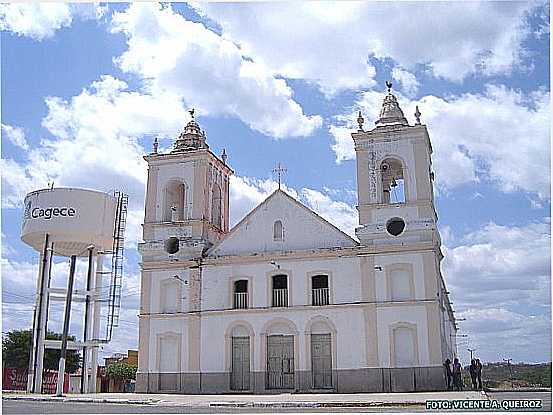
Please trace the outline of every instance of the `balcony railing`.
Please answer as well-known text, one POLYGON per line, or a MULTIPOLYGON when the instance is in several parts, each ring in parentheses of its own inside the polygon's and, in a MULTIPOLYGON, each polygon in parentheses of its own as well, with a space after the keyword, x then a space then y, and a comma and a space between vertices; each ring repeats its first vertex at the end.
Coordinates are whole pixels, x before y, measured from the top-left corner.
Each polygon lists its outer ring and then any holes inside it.
POLYGON ((234 301, 233 308, 236 309, 247 309, 248 307, 248 293, 246 292, 235 292, 234 295, 234 301))
POLYGON ((312 289, 312 305, 315 306, 319 306, 328 305, 329 303, 329 288, 320 288, 316 289, 312 289))
POLYGON ((273 294, 272 303, 273 307, 288 307, 288 292, 287 288, 283 288, 285 289, 273 289, 273 294))

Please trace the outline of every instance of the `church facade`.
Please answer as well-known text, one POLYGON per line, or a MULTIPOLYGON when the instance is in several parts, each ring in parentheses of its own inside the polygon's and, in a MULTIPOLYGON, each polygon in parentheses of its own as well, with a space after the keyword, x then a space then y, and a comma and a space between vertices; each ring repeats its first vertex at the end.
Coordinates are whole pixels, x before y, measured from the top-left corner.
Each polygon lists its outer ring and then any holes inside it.
POLYGON ((229 177, 233 172, 226 162, 226 154, 219 157, 212 153, 194 116, 177 139, 173 150, 163 155, 155 151, 144 157, 148 164, 143 243, 139 245, 142 263, 139 327, 139 363, 136 392, 192 393, 375 392, 438 390, 444 388, 443 360, 456 356, 456 323, 440 268, 442 256, 433 194, 432 149, 426 126, 421 124, 418 109, 415 123, 410 126, 389 87, 376 127, 365 132, 363 115, 359 113, 359 129, 352 133, 357 157, 359 226, 353 239, 279 188, 229 231, 229 177))

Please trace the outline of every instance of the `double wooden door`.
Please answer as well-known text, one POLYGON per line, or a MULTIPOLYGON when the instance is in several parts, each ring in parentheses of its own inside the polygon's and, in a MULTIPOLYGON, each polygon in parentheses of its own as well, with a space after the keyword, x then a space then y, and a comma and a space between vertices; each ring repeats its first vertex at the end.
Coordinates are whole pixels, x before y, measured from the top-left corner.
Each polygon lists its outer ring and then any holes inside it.
POLYGON ((294 376, 294 337, 291 335, 272 335, 267 337, 267 389, 293 389, 295 385, 294 376))

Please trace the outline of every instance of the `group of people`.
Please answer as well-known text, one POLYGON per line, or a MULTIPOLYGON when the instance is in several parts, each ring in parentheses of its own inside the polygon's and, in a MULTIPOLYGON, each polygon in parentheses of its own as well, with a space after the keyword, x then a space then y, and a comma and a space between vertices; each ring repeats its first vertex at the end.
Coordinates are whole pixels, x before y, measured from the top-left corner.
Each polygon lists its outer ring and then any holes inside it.
MULTIPOLYGON (((454 389, 460 392, 463 388, 462 373, 462 367, 458 358, 454 358, 453 364, 448 357, 444 363, 447 382, 447 389, 450 390, 454 389)), ((482 365, 479 359, 472 359, 469 371, 471 378, 473 390, 482 390, 482 381, 481 377, 482 373, 482 365)))

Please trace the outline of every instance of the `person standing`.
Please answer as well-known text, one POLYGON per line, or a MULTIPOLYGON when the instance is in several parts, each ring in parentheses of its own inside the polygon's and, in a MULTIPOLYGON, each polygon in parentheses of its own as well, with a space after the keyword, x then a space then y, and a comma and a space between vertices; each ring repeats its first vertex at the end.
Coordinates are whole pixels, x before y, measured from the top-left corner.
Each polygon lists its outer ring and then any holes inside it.
POLYGON ((481 379, 482 371, 482 365, 480 361, 480 359, 476 359, 475 366, 476 364, 476 373, 478 384, 478 390, 482 390, 483 389, 482 384, 482 377, 481 379))
POLYGON ((453 367, 453 382, 455 387, 457 391, 461 391, 462 389, 462 376, 461 369, 462 371, 461 365, 458 358, 454 358, 453 367))
POLYGON ((472 389, 475 390, 477 389, 477 373, 476 360, 472 358, 471 363, 469 368, 470 378, 471 376, 472 389))
POLYGON ((445 361, 443 367, 444 365, 446 375, 447 383, 447 389, 448 391, 452 389, 452 373, 451 362, 449 358, 448 357, 445 361))

